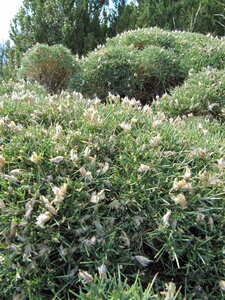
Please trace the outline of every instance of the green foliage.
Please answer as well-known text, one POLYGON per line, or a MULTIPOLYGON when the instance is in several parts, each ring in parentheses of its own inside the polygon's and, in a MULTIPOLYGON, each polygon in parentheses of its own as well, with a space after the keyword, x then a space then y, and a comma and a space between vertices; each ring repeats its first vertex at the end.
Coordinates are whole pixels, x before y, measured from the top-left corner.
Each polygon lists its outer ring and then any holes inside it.
POLYGON ((185 70, 183 70, 178 57, 172 50, 167 50, 163 48, 156 46, 147 46, 142 51, 138 51, 138 56, 133 58, 136 62, 136 74, 135 87, 131 96, 133 96, 137 99, 140 99, 144 104, 144 101, 149 102, 157 96, 161 96, 165 91, 181 83, 185 77, 185 70))
POLYGON ((77 71, 70 81, 69 85, 70 89, 80 92, 89 97, 96 95, 102 99, 106 98, 109 91, 115 94, 126 95, 132 95, 134 91, 134 74, 136 70, 135 57, 137 55, 137 51, 131 47, 120 46, 108 48, 103 47, 89 54, 87 57, 80 60, 80 69, 78 73, 77 71))
POLYGON ((70 94, 63 92, 59 95, 49 96, 31 86, 31 91, 17 83, 16 90, 1 97, 0 106, 1 151, 0 156, 0 208, 1 212, 0 231, 0 243, 1 247, 0 264, 1 298, 23 297, 30 299, 71 299, 75 296, 85 300, 90 295, 97 299, 146 299, 141 297, 160 299, 162 290, 167 297, 182 299, 187 295, 194 299, 223 299, 224 267, 223 261, 224 243, 223 225, 224 221, 224 125, 215 119, 209 120, 205 117, 196 117, 169 119, 161 112, 154 111, 147 105, 143 107, 138 101, 109 96, 107 104, 102 104, 98 99, 88 100, 77 93, 70 94))
POLYGON ((80 71, 75 74, 70 81, 69 86, 70 90, 76 90, 88 97, 92 97, 96 95, 102 99, 106 99, 108 92, 122 96, 126 96, 135 97, 143 102, 149 101, 157 95, 162 95, 168 88, 173 87, 183 80, 185 72, 181 67, 177 57, 173 51, 164 49, 156 46, 150 46, 141 51, 132 46, 115 46, 103 47, 89 54, 87 57, 80 60, 80 71))
POLYGON ((132 31, 129 31, 107 41, 106 45, 95 50, 79 61, 80 69, 72 78, 69 83, 70 90, 76 90, 88 97, 94 97, 95 94, 102 99, 106 99, 108 92, 122 96, 134 97, 142 101, 142 103, 151 102, 156 96, 160 96, 171 88, 181 84, 188 75, 189 70, 199 71, 204 67, 210 66, 216 68, 221 69, 225 68, 225 48, 224 39, 220 39, 195 33, 165 31, 158 28, 149 28, 132 31))
POLYGON ((224 70, 220 71, 216 69, 207 68, 198 73, 190 74, 188 78, 185 83, 181 87, 177 87, 168 94, 163 95, 159 100, 154 102, 153 106, 158 110, 162 110, 167 116, 173 116, 173 117, 185 115, 192 113, 195 115, 207 115, 211 114, 216 117, 224 118, 225 108, 225 77, 224 70))
POLYGON ((72 1, 68 0, 47 0, 43 1, 37 0, 24 0, 22 5, 19 11, 13 20, 11 27, 11 32, 10 37, 21 52, 25 52, 29 48, 37 43, 48 44, 48 45, 61 44, 70 49, 72 53, 81 55, 93 49, 99 44, 104 43, 107 33, 107 28, 105 24, 107 21, 107 14, 103 13, 108 1, 104 0, 98 1, 94 0, 76 0, 72 1))
POLYGON ((68 79, 71 75, 76 69, 76 61, 74 56, 70 52, 70 51, 61 45, 48 46, 41 44, 37 44, 27 51, 24 56, 21 62, 21 74, 28 79, 36 81, 46 87, 49 92, 53 93, 63 88, 67 82, 68 79))
POLYGON ((224 9, 225 7, 223 1, 199 0, 184 0, 180 1, 162 0, 155 0, 151 1, 145 0, 138 1, 138 15, 136 23, 136 27, 140 27, 140 28, 152 26, 157 26, 164 29, 171 30, 184 30, 186 31, 203 33, 204 34, 211 33, 215 35, 223 36, 225 32, 224 19, 224 9))
POLYGON ((125 32, 107 41, 106 46, 124 45, 128 46, 132 45, 141 50, 150 45, 153 45, 173 50, 179 57, 183 66, 186 70, 190 70, 192 68, 195 70, 200 70, 204 67, 210 66, 221 69, 225 67, 225 49, 224 38, 216 38, 212 36, 186 32, 174 31, 167 31, 154 27, 152 28, 148 28, 125 32))

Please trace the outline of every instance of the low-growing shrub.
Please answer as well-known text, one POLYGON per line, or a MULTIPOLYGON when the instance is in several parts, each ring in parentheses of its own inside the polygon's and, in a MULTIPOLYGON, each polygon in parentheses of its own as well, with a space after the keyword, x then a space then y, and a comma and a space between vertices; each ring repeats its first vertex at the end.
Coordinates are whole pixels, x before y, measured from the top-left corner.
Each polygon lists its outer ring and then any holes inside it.
POLYGON ((127 95, 130 96, 134 93, 134 74, 136 69, 135 64, 135 57, 138 51, 131 47, 120 46, 118 47, 102 48, 91 53, 86 57, 80 60, 79 71, 75 73, 75 74, 70 81, 69 85, 69 89, 78 91, 88 97, 94 97, 96 94, 100 99, 105 99, 109 92, 123 96, 127 95))
POLYGON ((163 48, 156 46, 149 46, 140 51, 134 59, 136 62, 136 69, 135 86, 132 94, 136 99, 140 99, 142 103, 146 102, 150 103, 152 99, 165 93, 165 91, 181 83, 186 76, 185 72, 182 68, 178 58, 176 54, 171 50, 167 50, 163 48))
POLYGON ((224 39, 215 38, 201 34, 175 31, 165 31, 158 28, 148 28, 138 30, 125 32, 118 36, 107 41, 106 45, 90 53, 87 57, 83 58, 79 61, 79 72, 76 72, 69 82, 69 90, 75 90, 81 92, 88 97, 93 97, 96 95, 104 101, 109 93, 118 94, 122 97, 127 96, 141 100, 142 104, 149 103, 157 96, 161 96, 167 91, 176 86, 181 84, 188 75, 190 70, 201 71, 202 68, 210 66, 219 69, 224 69, 225 65, 225 48, 224 39))
POLYGON ((76 60, 75 58, 68 49, 61 45, 56 45, 50 46, 42 44, 37 44, 26 52, 21 62, 21 68, 20 72, 22 76, 27 78, 38 82, 42 85, 45 86, 50 93, 54 93, 64 87, 72 73, 76 70, 76 60))
POLYGON ((159 46, 164 48, 173 50, 178 56, 181 59, 182 67, 187 70, 191 69, 200 70, 204 67, 210 66, 215 68, 222 69, 225 67, 225 45, 224 38, 219 38, 208 35, 205 35, 197 33, 174 31, 168 31, 153 27, 125 32, 107 41, 106 46, 124 45, 128 46, 132 45, 141 50, 151 45, 159 46))
POLYGON ((132 46, 116 46, 112 47, 104 47, 91 53, 80 61, 80 71, 75 73, 70 81, 69 88, 80 92, 88 97, 93 97, 96 95, 103 100, 107 98, 108 92, 118 94, 123 97, 126 96, 135 97, 143 102, 149 102, 157 95, 162 95, 168 89, 175 86, 183 81, 185 74, 180 65, 178 57, 171 50, 167 50, 157 46, 151 46, 147 47, 141 51, 132 46))
POLYGON ((172 90, 169 95, 167 94, 163 95, 159 100, 153 103, 153 108, 156 108, 156 110, 162 110, 167 116, 171 116, 173 117, 185 115, 192 113, 195 115, 212 115, 212 116, 224 119, 225 115, 225 74, 224 69, 220 71, 216 69, 206 68, 201 71, 201 72, 190 74, 188 78, 183 85, 172 90))
POLYGON ((224 234, 223 230, 224 216, 224 125, 215 119, 209 120, 204 117, 194 117, 169 119, 161 112, 153 112, 149 106, 142 106, 136 101, 109 95, 107 104, 101 104, 99 99, 87 100, 77 93, 27 98, 28 92, 24 91, 25 97, 20 94, 17 107, 9 95, 0 99, 0 119, 1 141, 0 164, 0 247, 0 279, 1 283, 0 298, 49 299, 133 299, 160 299, 162 295, 179 299, 222 299, 224 295, 224 234), (20 118, 26 111, 29 118, 20 118))

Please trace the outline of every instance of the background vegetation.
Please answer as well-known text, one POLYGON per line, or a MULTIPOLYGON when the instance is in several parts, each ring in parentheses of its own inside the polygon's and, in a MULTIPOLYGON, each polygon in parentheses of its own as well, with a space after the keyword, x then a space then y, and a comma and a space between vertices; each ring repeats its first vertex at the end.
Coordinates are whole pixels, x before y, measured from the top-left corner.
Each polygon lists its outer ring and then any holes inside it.
POLYGON ((22 54, 37 43, 50 45, 61 44, 71 50, 72 54, 84 55, 95 48, 98 45, 104 44, 107 38, 110 38, 126 30, 156 26, 168 30, 183 30, 191 32, 208 33, 219 36, 224 36, 225 28, 224 16, 225 6, 223 2, 219 0, 184 0, 180 1, 164 0, 155 0, 151 1, 145 0, 132 1, 124 0, 59 0, 23 0, 23 4, 13 20, 11 24, 10 38, 14 43, 5 42, 6 44, 4 74, 5 79, 15 76, 15 70, 20 64, 22 54))

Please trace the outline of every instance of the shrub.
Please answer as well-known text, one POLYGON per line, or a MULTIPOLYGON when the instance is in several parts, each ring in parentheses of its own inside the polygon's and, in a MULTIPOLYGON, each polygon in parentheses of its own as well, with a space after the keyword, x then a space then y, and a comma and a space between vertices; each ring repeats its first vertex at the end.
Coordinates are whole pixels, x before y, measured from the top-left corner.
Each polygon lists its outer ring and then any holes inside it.
POLYGON ((49 46, 42 44, 36 44, 25 54, 21 62, 21 74, 27 78, 36 81, 47 88, 47 89, 51 94, 63 88, 71 74, 76 70, 76 64, 75 57, 71 54, 69 50, 61 45, 57 45, 49 46))
POLYGON ((145 103, 150 103, 156 95, 160 96, 171 88, 181 84, 188 75, 189 70, 201 71, 202 68, 209 66, 220 69, 225 68, 225 48, 224 39, 215 38, 201 34, 175 31, 174 32, 166 31, 156 28, 148 28, 126 32, 118 36, 107 41, 106 45, 94 51, 87 56, 79 61, 80 67, 79 71, 72 78, 69 83, 69 89, 81 92, 88 97, 92 97, 96 95, 102 99, 106 98, 109 92, 114 94, 118 94, 122 97, 126 96, 135 97, 145 103))
POLYGON ((69 90, 75 90, 82 93, 88 97, 92 97, 96 95, 102 99, 106 98, 109 92, 123 96, 127 95, 132 96, 134 89, 134 74, 136 69, 135 64, 135 58, 137 51, 133 47, 119 46, 106 48, 104 47, 91 53, 85 58, 81 59, 79 71, 74 75, 70 81, 69 86, 69 90))
POLYGON ((106 46, 124 45, 128 46, 132 45, 140 50, 151 45, 159 46, 164 48, 173 50, 178 55, 182 62, 182 66, 187 71, 190 69, 200 70, 204 67, 210 66, 212 67, 221 69, 225 67, 225 47, 224 38, 219 38, 208 35, 198 34, 200 33, 194 33, 175 31, 167 31, 154 27, 152 28, 148 28, 125 32, 107 41, 106 46))
POLYGON ((170 92, 170 95, 166 94, 162 96, 159 100, 153 103, 153 108, 162 110, 167 116, 179 116, 186 115, 192 113, 195 115, 208 115, 210 114, 216 117, 224 118, 225 108, 225 83, 224 70, 220 71, 216 69, 206 68, 200 72, 191 74, 186 81, 182 86, 176 88, 170 92))
POLYGON ((154 96, 163 94, 165 90, 181 82, 184 77, 184 72, 182 72, 178 58, 172 51, 155 46, 151 46, 147 47, 141 51, 132 46, 113 46, 111 47, 104 47, 90 54, 85 58, 80 61, 80 71, 75 74, 70 81, 69 88, 80 92, 89 97, 96 95, 103 100, 107 97, 108 93, 118 94, 122 97, 126 96, 135 97, 143 102, 150 102, 154 96))
MULTIPOLYGON (((24 98, 22 92, 16 103, 9 96, 0 100, 1 147, 0 192, 0 243, 1 247, 0 262, 0 279, 1 283, 0 298, 59 299, 96 299, 139 299, 160 298, 160 292, 165 291, 165 283, 173 281, 177 288, 181 288, 177 299, 183 299, 185 295, 198 299, 222 299, 224 295, 223 286, 225 280, 223 259, 224 245, 223 225, 224 221, 224 126, 214 119, 209 121, 204 117, 191 117, 182 119, 168 120, 163 113, 153 113, 149 106, 142 107, 137 101, 125 98, 117 102, 117 97, 109 96, 110 104, 102 104, 97 99, 87 100, 77 93, 69 94, 64 92, 59 95, 28 98, 28 92, 24 90, 24 98), (155 281, 151 290, 144 288, 155 281)), ((174 287, 172 283, 168 287, 168 299, 176 297, 174 287)))
POLYGON ((171 50, 167 50, 163 48, 156 46, 146 46, 143 50, 138 52, 138 53, 134 59, 136 63, 136 76, 134 79, 135 84, 132 96, 138 99, 141 99, 142 103, 147 102, 151 102, 151 100, 157 96, 161 96, 167 90, 174 87, 182 82, 186 75, 180 64, 179 60, 176 54, 171 50))
POLYGON ((170 31, 164 31, 156 27, 152 28, 149 28, 130 31, 125 32, 113 38, 108 40, 106 45, 108 46, 124 45, 128 46, 132 45, 136 48, 140 50, 144 49, 145 47, 153 45, 153 46, 157 46, 165 48, 174 48, 174 45, 176 41, 176 38, 172 35, 170 31))

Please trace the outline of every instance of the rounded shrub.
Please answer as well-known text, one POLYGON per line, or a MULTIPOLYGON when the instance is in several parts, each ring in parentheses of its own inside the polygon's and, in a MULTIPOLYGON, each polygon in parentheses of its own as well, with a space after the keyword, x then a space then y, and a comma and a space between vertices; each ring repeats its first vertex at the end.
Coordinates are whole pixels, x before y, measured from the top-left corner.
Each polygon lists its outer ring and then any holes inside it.
POLYGON ((225 83, 224 70, 220 70, 209 68, 204 68, 201 72, 190 74, 189 77, 183 85, 175 88, 171 91, 170 95, 166 94, 162 96, 159 100, 154 102, 152 106, 154 108, 157 110, 162 110, 167 116, 171 116, 186 115, 192 113, 195 115, 208 115, 210 114, 216 117, 222 117, 222 119, 224 115, 225 103, 225 83))
POLYGON ((88 97, 92 97, 95 95, 102 99, 106 98, 109 92, 123 96, 127 95, 132 97, 134 88, 134 75, 136 68, 134 59, 137 54, 137 50, 132 47, 120 46, 106 48, 104 47, 89 54, 87 57, 80 60, 80 69, 75 74, 70 81, 69 86, 70 90, 75 90, 82 93, 88 97))
POLYGON ((136 30, 133 30, 125 32, 107 41, 107 45, 109 45, 114 46, 119 44, 128 46, 132 45, 140 50, 141 50, 148 46, 152 45, 167 48, 173 48, 176 41, 176 38, 172 35, 170 31, 165 31, 156 27, 152 28, 148 28, 136 30))
POLYGON ((171 50, 167 50, 158 46, 147 46, 141 52, 140 50, 135 58, 136 64, 136 70, 135 87, 133 92, 133 96, 137 98, 142 100, 142 102, 150 102, 153 98, 157 96, 161 96, 167 90, 181 83, 184 79, 186 75, 180 64, 179 59, 175 53, 171 50))
POLYGON ((76 62, 75 58, 68 49, 61 45, 56 45, 50 46, 42 44, 37 44, 26 52, 22 60, 21 65, 21 69, 20 71, 23 76, 29 79, 34 80, 41 84, 45 86, 50 93, 54 93, 64 87, 68 79, 71 75, 76 69, 76 62))
POLYGON ((103 100, 107 97, 108 93, 118 94, 122 97, 126 96, 135 97, 144 103, 149 102, 157 95, 162 95, 168 88, 173 87, 184 79, 184 71, 182 71, 179 60, 173 51, 164 49, 158 46, 149 46, 141 51, 132 46, 111 46, 102 48, 89 54, 86 58, 81 59, 79 72, 76 72, 70 81, 69 88, 80 92, 89 97, 97 96, 103 100))
POLYGON ((122 97, 126 96, 138 98, 143 104, 151 102, 157 95, 160 96, 174 87, 181 84, 188 76, 189 70, 201 71, 203 67, 211 67, 219 69, 223 69, 225 60, 225 48, 224 39, 201 34, 175 31, 165 31, 158 28, 146 28, 137 30, 125 32, 107 41, 106 45, 90 53, 87 57, 83 58, 79 61, 80 69, 73 76, 69 83, 69 89, 81 92, 88 97, 92 97, 96 95, 103 100, 107 98, 108 92, 118 94, 122 97))
POLYGON ((151 45, 158 46, 168 49, 172 49, 179 57, 183 66, 187 70, 192 68, 199 71, 204 67, 209 66, 221 69, 225 67, 225 47, 224 38, 219 38, 208 35, 204 35, 199 33, 195 33, 176 31, 168 31, 160 29, 156 27, 147 28, 130 31, 125 32, 107 41, 106 45, 114 46, 119 44, 128 46, 132 45, 136 48, 140 50, 151 45))

